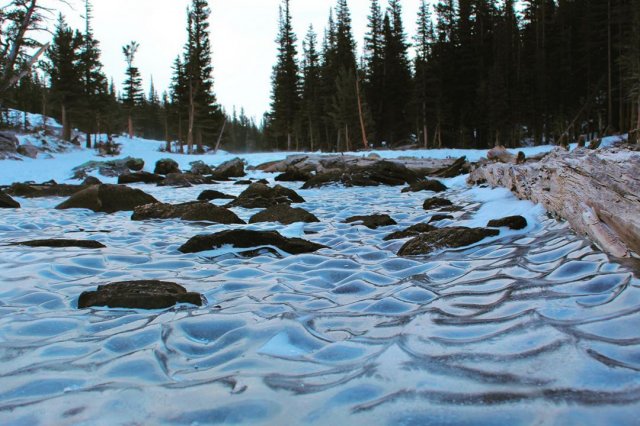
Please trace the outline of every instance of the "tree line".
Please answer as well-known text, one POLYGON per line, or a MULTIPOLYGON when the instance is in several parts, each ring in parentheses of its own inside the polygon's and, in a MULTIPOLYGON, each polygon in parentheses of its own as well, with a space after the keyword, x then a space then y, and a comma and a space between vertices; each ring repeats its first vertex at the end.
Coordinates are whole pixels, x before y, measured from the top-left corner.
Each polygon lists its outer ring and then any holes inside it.
POLYGON ((361 54, 357 54, 347 0, 339 0, 331 11, 321 42, 311 26, 303 39, 301 55, 297 50, 297 36, 293 31, 290 0, 283 0, 280 7, 277 62, 273 69, 271 107, 266 117, 266 136, 277 149, 319 149, 327 151, 340 151, 384 145, 418 145, 426 148, 441 147, 484 148, 500 144, 514 147, 522 143, 565 143, 582 135, 597 137, 618 132, 637 132, 640 127, 640 0, 440 0, 433 5, 421 0, 416 21, 416 36, 412 41, 407 38, 400 0, 390 0, 384 10, 379 0, 371 0, 367 31, 361 54))
POLYGON ((228 114, 218 105, 213 88, 209 19, 211 11, 206 0, 192 0, 187 10, 187 41, 182 51, 174 61, 171 86, 160 95, 152 79, 147 90, 142 87, 142 78, 136 63, 136 55, 141 47, 135 40, 122 47, 123 69, 126 76, 121 93, 117 93, 113 80, 108 79, 102 69, 100 45, 92 30, 92 6, 90 0, 84 0, 85 24, 83 30, 71 29, 62 13, 57 17, 51 42, 44 44, 37 43, 29 34, 46 27, 48 10, 36 0, 15 0, 1 10, 0 19, 0 48, 4 54, 0 65, 0 104, 2 108, 13 107, 23 111, 55 117, 62 125, 61 139, 72 140, 73 128, 85 133, 86 146, 91 147, 97 143, 99 136, 124 133, 145 138, 166 141, 165 149, 183 152, 199 152, 222 145, 225 149, 242 150, 262 147, 263 133, 253 119, 248 118, 242 110, 228 114), (12 64, 8 62, 5 52, 17 52, 12 64))

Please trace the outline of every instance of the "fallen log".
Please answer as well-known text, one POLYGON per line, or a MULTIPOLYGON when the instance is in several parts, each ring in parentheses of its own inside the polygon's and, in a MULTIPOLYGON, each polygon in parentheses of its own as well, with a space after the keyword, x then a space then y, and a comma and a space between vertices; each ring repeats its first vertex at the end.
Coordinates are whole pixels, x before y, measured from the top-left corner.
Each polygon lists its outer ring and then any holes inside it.
POLYGON ((566 220, 577 233, 586 235, 604 251, 616 257, 630 257, 640 255, 640 153, 624 148, 609 148, 602 150, 577 149, 569 153, 562 149, 557 149, 539 161, 522 164, 484 163, 470 173, 469 182, 473 184, 485 183, 510 189, 517 197, 542 204, 548 211, 566 220))

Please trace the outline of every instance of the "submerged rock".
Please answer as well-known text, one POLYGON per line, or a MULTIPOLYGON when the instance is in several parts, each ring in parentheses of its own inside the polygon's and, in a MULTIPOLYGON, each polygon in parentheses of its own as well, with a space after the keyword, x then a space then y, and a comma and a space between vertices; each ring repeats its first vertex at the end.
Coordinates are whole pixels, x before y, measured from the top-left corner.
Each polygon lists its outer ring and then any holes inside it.
POLYGON ((278 204, 280 205, 273 206, 257 214, 250 218, 249 223, 272 222, 278 222, 286 225, 298 222, 312 223, 313 222, 319 222, 319 219, 311 213, 301 208, 293 208, 286 204, 278 204))
POLYGON ((200 175, 188 173, 169 173, 164 180, 158 183, 158 186, 188 187, 194 185, 198 185, 209 184, 213 182, 211 178, 200 175))
POLYGON ((421 255, 428 254, 436 250, 446 248, 457 248, 467 246, 478 242, 487 237, 499 235, 499 231, 494 229, 458 227, 449 227, 447 228, 441 228, 421 234, 408 242, 402 247, 398 253, 399 256, 421 255))
POLYGON ((123 184, 142 183, 149 184, 162 182, 165 178, 162 176, 157 174, 141 171, 137 172, 131 173, 126 173, 119 176, 118 180, 118 184, 123 184))
POLYGON ((85 178, 82 183, 82 186, 87 186, 98 185, 102 184, 102 181, 101 180, 97 178, 92 176, 89 176, 85 178))
POLYGON ((73 195, 67 200, 56 207, 56 209, 64 209, 81 208, 93 210, 95 212, 113 213, 119 211, 131 211, 139 206, 158 202, 155 198, 138 189, 130 188, 123 185, 112 185, 104 184, 89 187, 73 195))
POLYGON ((20 208, 20 204, 14 200, 8 195, 1 191, 0 192, 0 208, 20 208))
POLYGON ((196 175, 210 175, 212 172, 212 168, 206 164, 202 161, 198 160, 190 163, 191 169, 190 168, 190 173, 196 175))
POLYGON ((326 247, 309 241, 297 238, 287 238, 274 231, 227 230, 215 234, 195 236, 177 250, 183 253, 194 253, 216 249, 226 245, 230 245, 237 248, 251 248, 265 246, 274 246, 281 250, 291 254, 311 253, 326 247))
POLYGON ((253 183, 234 200, 227 206, 231 207, 258 208, 266 208, 281 204, 302 203, 306 201, 293 190, 277 185, 273 188, 261 183, 253 183))
POLYGON ((245 164, 243 160, 239 158, 235 158, 221 164, 215 168, 212 172, 212 177, 216 180, 227 180, 233 177, 244 177, 246 174, 244 170, 245 164))
POLYGON ((417 174, 402 164, 384 160, 376 162, 370 165, 362 166, 354 165, 348 166, 336 160, 336 164, 323 164, 329 170, 318 174, 309 179, 302 187, 304 189, 317 188, 334 183, 340 183, 346 186, 361 186, 363 187, 384 185, 397 186, 417 182, 419 178, 417 174))
POLYGON ((103 306, 113 308, 152 309, 162 309, 174 306, 179 303, 186 303, 198 306, 202 306, 205 301, 201 293, 189 292, 183 287, 175 283, 151 280, 143 281, 127 281, 98 286, 97 291, 82 292, 78 301, 78 308, 82 309, 97 306, 103 306))
POLYGON ((178 164, 175 160, 171 159, 162 159, 157 161, 155 167, 154 172, 155 174, 166 175, 173 173, 181 173, 181 171, 178 164))
POLYGON ((137 171, 135 172, 141 171, 144 167, 145 163, 143 159, 139 158, 131 158, 131 157, 126 160, 126 166, 130 169, 128 170, 137 171))
POLYGON ((131 219, 135 221, 154 219, 181 219, 187 221, 206 221, 224 224, 245 224, 235 213, 225 208, 216 206, 207 202, 191 202, 181 204, 174 205, 162 203, 147 204, 136 207, 131 219))
POLYGON ((527 221, 524 217, 520 216, 510 216, 500 219, 492 220, 488 222, 487 227, 492 227, 496 228, 503 227, 507 227, 513 230, 520 230, 526 228, 528 225, 527 221))
POLYGON ((361 216, 356 216, 350 217, 345 220, 345 223, 362 222, 362 226, 363 225, 371 229, 376 229, 380 227, 395 225, 397 224, 389 215, 383 214, 375 214, 377 215, 361 216))
POLYGON ((444 198, 434 197, 429 199, 428 199, 424 202, 423 207, 426 210, 430 210, 438 208, 445 207, 453 206, 453 203, 449 200, 444 198))
POLYGON ((450 220, 454 219, 454 217, 450 215, 444 214, 434 214, 430 219, 429 224, 440 221, 445 220, 450 220))
POLYGON ((209 201, 219 199, 235 199, 236 197, 217 191, 213 190, 205 190, 199 195, 197 199, 200 201, 209 201))
POLYGON ((296 169, 290 169, 275 178, 276 181, 287 182, 298 182, 296 181, 306 182, 314 176, 312 174, 305 171, 300 170, 296 169))
POLYGON ((105 161, 90 161, 79 166, 73 169, 73 179, 85 179, 91 171, 97 170, 101 175, 109 177, 117 177, 130 171, 131 170, 137 171, 141 170, 140 165, 141 163, 144 167, 144 161, 141 159, 131 157, 127 157, 122 159, 117 159, 105 161))
POLYGON ((422 180, 417 182, 413 183, 408 187, 402 190, 403 193, 412 192, 428 191, 437 192, 445 192, 448 188, 438 180, 422 180))
POLYGON ((433 226, 428 224, 424 224, 420 223, 412 226, 404 230, 395 232, 391 234, 384 238, 385 241, 400 239, 411 237, 414 237, 421 234, 426 232, 430 232, 437 229, 437 228, 433 226))
POLYGON ((13 196, 28 198, 53 197, 68 197, 88 187, 85 185, 76 185, 58 184, 54 182, 50 182, 42 184, 20 183, 14 183, 8 188, 7 192, 13 196))
POLYGON ((13 243, 11 245, 25 246, 37 248, 38 247, 63 248, 75 247, 80 248, 95 249, 106 248, 107 247, 98 241, 88 240, 81 240, 59 239, 43 239, 41 240, 35 240, 13 243))

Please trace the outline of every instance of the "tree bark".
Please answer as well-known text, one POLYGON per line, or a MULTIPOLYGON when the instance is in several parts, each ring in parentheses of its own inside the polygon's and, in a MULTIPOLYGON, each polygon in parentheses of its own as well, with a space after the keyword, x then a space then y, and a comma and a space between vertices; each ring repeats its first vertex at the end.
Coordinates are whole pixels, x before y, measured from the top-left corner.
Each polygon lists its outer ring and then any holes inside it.
POLYGON ((133 139, 134 135, 134 131, 133 120, 131 113, 131 111, 128 116, 128 131, 129 139, 133 139))
POLYGON ((577 233, 586 235, 606 252, 616 257, 631 257, 633 252, 640 254, 640 177, 638 173, 640 169, 640 153, 621 149, 610 149, 599 151, 579 149, 569 153, 561 149, 557 149, 539 161, 520 165, 500 163, 488 163, 479 167, 471 173, 469 180, 472 183, 486 182, 494 186, 500 186, 511 189, 517 197, 542 204, 549 212, 567 220, 577 233))
POLYGON ((365 124, 363 111, 360 90, 359 78, 356 74, 356 88, 358 107, 359 117, 362 135, 362 139, 365 150, 366 148, 367 150, 369 146, 367 137, 365 124))
POLYGON ((187 153, 192 155, 193 151, 193 130, 195 118, 195 110, 193 85, 190 81, 189 100, 189 119, 187 141, 187 153))
POLYGON ((223 125, 218 138, 217 141, 214 152, 215 155, 218 152, 226 126, 227 122, 226 117, 223 122, 223 125))

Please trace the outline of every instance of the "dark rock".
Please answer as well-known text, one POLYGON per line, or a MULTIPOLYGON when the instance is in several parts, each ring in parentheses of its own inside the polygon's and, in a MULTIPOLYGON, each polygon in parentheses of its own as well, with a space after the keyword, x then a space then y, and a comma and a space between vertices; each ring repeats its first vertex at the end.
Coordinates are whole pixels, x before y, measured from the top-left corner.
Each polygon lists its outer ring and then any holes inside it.
POLYGON ((294 254, 310 253, 327 247, 312 242, 297 238, 286 238, 274 231, 227 230, 219 233, 208 235, 199 235, 192 238, 178 250, 183 253, 195 253, 215 249, 227 245, 231 245, 238 248, 251 248, 265 246, 274 246, 287 253, 294 254))
POLYGON ((162 182, 165 178, 163 176, 143 171, 132 173, 127 173, 119 176, 118 180, 118 184, 123 184, 142 183, 149 184, 162 182))
POLYGON ((245 224, 235 213, 225 208, 216 206, 206 202, 191 202, 175 205, 158 203, 142 205, 135 208, 131 219, 135 221, 154 219, 181 219, 187 221, 206 221, 224 224, 245 224))
POLYGON ((448 188, 438 180, 422 180, 412 184, 408 187, 402 190, 403 193, 412 192, 429 191, 438 192, 445 192, 448 188))
POLYGON ((293 208, 286 204, 278 204, 280 205, 273 206, 257 214, 250 218, 249 223, 272 222, 278 222, 286 225, 298 222, 312 223, 313 222, 319 222, 319 220, 316 216, 301 208, 293 208))
POLYGON ((83 164, 73 169, 73 179, 85 179, 91 171, 97 170, 101 175, 109 177, 118 177, 129 172, 130 170, 129 165, 130 165, 142 160, 131 157, 127 157, 122 159, 109 160, 104 162, 98 161, 91 161, 83 164))
POLYGON ((487 237, 499 235, 499 230, 480 228, 452 227, 440 228, 429 232, 423 233, 409 241, 398 252, 398 256, 424 255, 436 250, 444 248, 457 248, 467 246, 478 242, 487 237))
POLYGON ((194 175, 210 175, 212 172, 212 168, 206 164, 202 161, 198 160, 200 161, 191 162, 190 165, 191 166, 190 173, 194 175))
POLYGON ((98 178, 91 176, 89 176, 85 178, 81 185, 84 186, 99 185, 103 183, 98 178))
POLYGON ((136 171, 136 172, 141 171, 144 167, 145 163, 143 159, 137 158, 132 158, 130 157, 126 159, 126 165, 129 170, 136 171))
POLYGON ((233 177, 244 177, 246 174, 244 170, 245 162, 239 158, 236 158, 229 161, 225 162, 221 164, 213 170, 212 175, 214 179, 219 180, 226 180, 233 177))
POLYGON ((414 183, 419 179, 416 173, 412 171, 402 164, 392 162, 383 160, 375 163, 371 166, 365 168, 365 173, 367 173, 371 179, 384 185, 397 186, 414 183))
POLYGON ((402 239, 410 237, 414 237, 423 233, 432 231, 438 228, 431 225, 425 224, 416 224, 404 230, 393 233, 384 238, 385 241, 400 239, 402 239))
POLYGON ((436 171, 431 175, 435 177, 447 178, 451 178, 468 173, 470 169, 470 166, 465 157, 462 157, 457 160, 450 166, 436 171))
POLYGON ((389 215, 383 214, 376 214, 378 215, 360 216, 356 216, 350 217, 345 220, 345 223, 362 222, 362 226, 363 225, 371 229, 376 229, 379 227, 388 226, 397 224, 389 215))
POLYGON ((212 179, 201 175, 197 175, 189 173, 169 173, 164 180, 158 183, 158 186, 188 187, 195 185, 201 185, 208 184, 212 183, 212 179))
POLYGON ((246 190, 241 193, 237 199, 231 202, 228 206, 231 207, 258 208, 266 208, 280 204, 303 203, 304 199, 298 195, 295 191, 278 185, 272 188, 266 185, 259 183, 252 183, 246 190))
MULTIPOLYGON (((302 188, 302 189, 306 189, 319 188, 332 184, 336 184, 340 183, 346 186, 353 186, 351 183, 352 179, 352 175, 347 174, 340 170, 333 170, 331 171, 319 173, 306 181, 302 188)), ((375 182, 369 181, 372 183, 368 186, 377 186, 380 184, 375 182)), ((365 184, 360 186, 366 186, 365 184)))
POLYGON ((303 189, 317 188, 334 183, 340 183, 348 187, 355 186, 361 186, 363 187, 384 185, 397 186, 417 182, 419 178, 417 174, 402 164, 384 160, 367 166, 346 166, 337 160, 335 164, 330 161, 320 162, 326 168, 337 168, 312 177, 303 185, 303 189))
POLYGON ((178 163, 172 159, 162 159, 157 161, 155 166, 154 173, 162 175, 168 175, 172 173, 181 173, 178 163))
POLYGON ((0 159, 9 158, 14 158, 17 153, 17 149, 19 142, 17 138, 13 132, 0 131, 0 159))
POLYGON ((20 208, 20 204, 14 200, 8 195, 1 191, 0 192, 0 208, 20 208))
POLYGON ((67 248, 72 247, 92 249, 96 249, 105 248, 106 246, 101 243, 97 241, 89 240, 80 240, 58 239, 45 239, 43 240, 35 240, 22 242, 12 243, 14 245, 33 247, 67 248))
POLYGON ((39 152, 38 148, 32 145, 28 144, 24 145, 19 145, 17 148, 17 153, 23 156, 34 159, 37 158, 39 152))
POLYGON ((202 306, 204 302, 202 294, 192 292, 187 292, 185 288, 175 283, 150 280, 146 281, 128 281, 98 286, 97 291, 84 292, 80 295, 77 308, 82 309, 97 306, 104 306, 112 308, 155 309, 162 309, 174 306, 179 303, 186 303, 198 306, 202 306))
POLYGON ((454 219, 454 217, 450 215, 444 214, 434 214, 430 219, 429 224, 440 221, 445 220, 449 220, 454 219))
POLYGON ((257 183, 261 183, 265 185, 269 185, 269 182, 265 179, 261 179, 254 182, 257 183))
POLYGON ((10 186, 7 191, 10 195, 26 198, 55 197, 67 197, 79 192, 87 188, 87 186, 81 185, 74 185, 58 184, 54 182, 50 183, 39 184, 19 183, 15 183, 10 186))
POLYGON ((507 227, 513 230, 520 230, 526 228, 528 225, 527 221, 524 217, 520 216, 511 216, 500 219, 488 221, 487 227, 499 228, 500 227, 507 227))
POLYGON ((428 199, 424 202, 423 207, 425 210, 429 210, 444 207, 452 206, 453 204, 450 200, 442 198, 437 197, 433 197, 433 198, 428 199))
POLYGON ((239 180, 235 182, 234 185, 250 185, 254 182, 251 180, 239 180))
POLYGON ((67 200, 56 207, 56 209, 62 209, 81 208, 93 210, 95 212, 113 213, 119 211, 131 211, 139 206, 158 202, 155 198, 138 189, 130 188, 123 185, 108 185, 104 184, 89 187, 73 195, 67 200))
POLYGON ((296 169, 290 169, 275 178, 276 181, 287 182, 295 182, 297 181, 306 182, 312 178, 312 174, 305 171, 300 170, 296 169))
POLYGON ((205 190, 198 196, 198 200, 201 201, 209 201, 219 199, 235 199, 236 197, 229 195, 223 193, 218 191, 212 190, 205 190))

